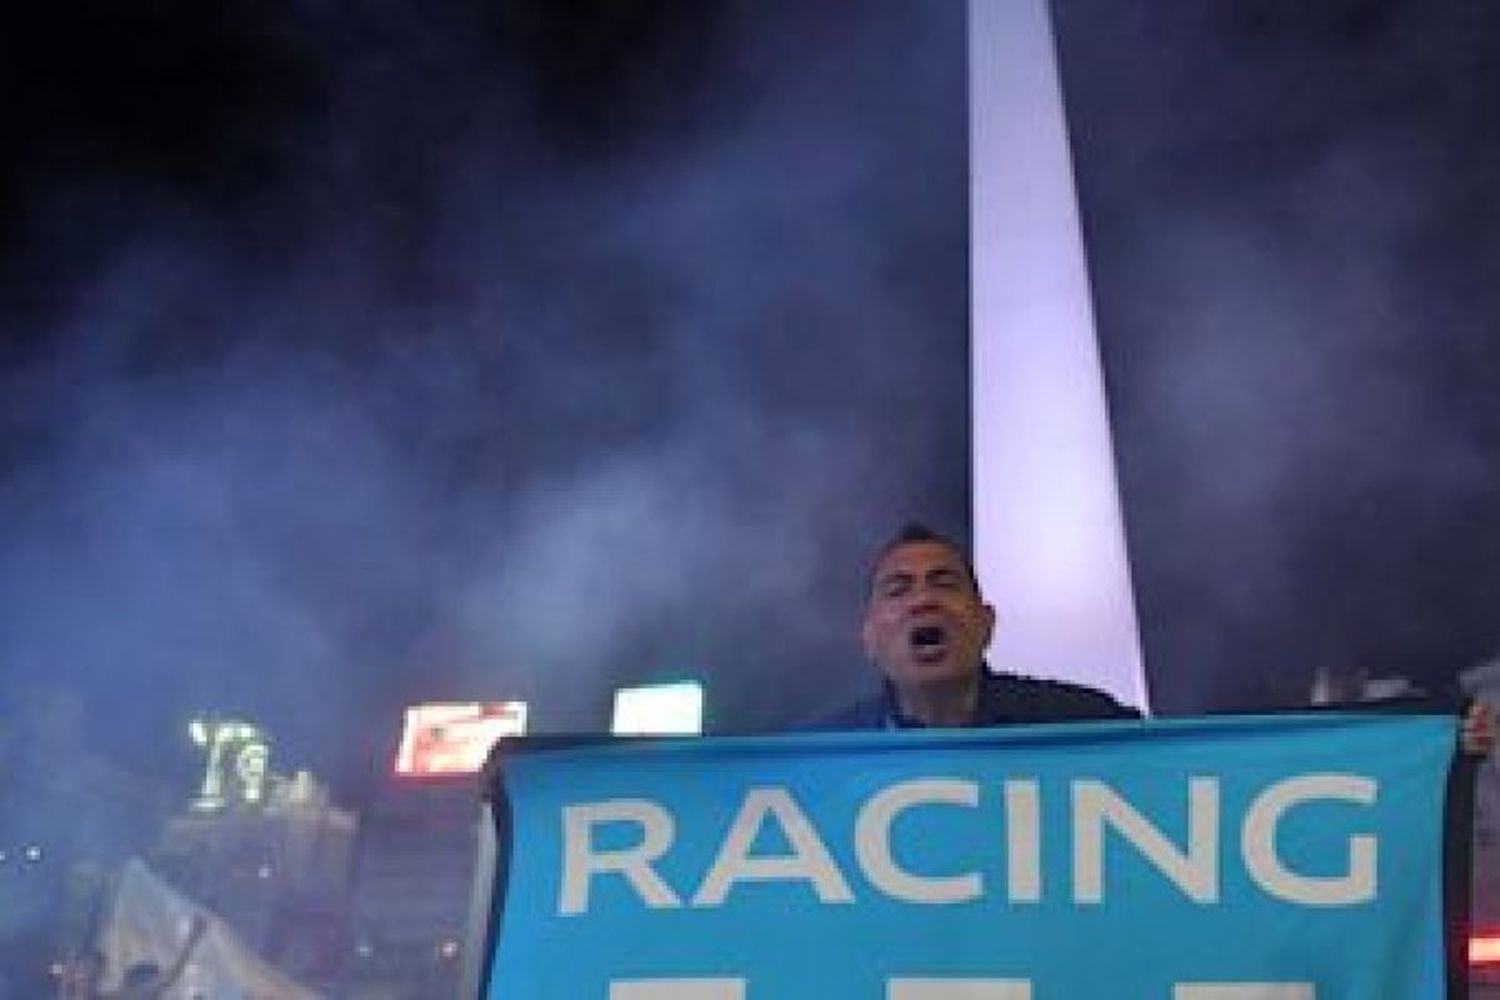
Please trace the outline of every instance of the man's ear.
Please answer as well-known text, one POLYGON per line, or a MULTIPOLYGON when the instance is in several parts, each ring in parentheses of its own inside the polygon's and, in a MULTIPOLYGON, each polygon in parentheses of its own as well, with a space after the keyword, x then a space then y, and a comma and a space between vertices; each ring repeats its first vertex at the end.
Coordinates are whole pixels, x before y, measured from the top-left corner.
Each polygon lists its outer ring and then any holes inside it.
POLYGON ((876 649, 874 629, 868 614, 862 621, 860 632, 861 643, 866 656, 871 662, 876 662, 876 649))
POLYGON ((982 650, 987 649, 992 637, 997 618, 994 607, 988 604, 982 604, 983 637, 982 650))

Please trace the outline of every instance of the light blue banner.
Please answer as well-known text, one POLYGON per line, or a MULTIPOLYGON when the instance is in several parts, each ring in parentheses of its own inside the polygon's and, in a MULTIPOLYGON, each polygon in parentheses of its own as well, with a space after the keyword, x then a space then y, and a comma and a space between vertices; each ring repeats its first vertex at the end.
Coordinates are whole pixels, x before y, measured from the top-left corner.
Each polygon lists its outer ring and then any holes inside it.
POLYGON ((1112 998, 1154 1000, 1356 1000, 1444 997, 1442 880, 1444 788, 1455 745, 1455 721, 1446 715, 1303 714, 937 731, 821 734, 617 744, 518 754, 505 767, 514 834, 488 995, 493 1000, 982 1000, 1112 998))

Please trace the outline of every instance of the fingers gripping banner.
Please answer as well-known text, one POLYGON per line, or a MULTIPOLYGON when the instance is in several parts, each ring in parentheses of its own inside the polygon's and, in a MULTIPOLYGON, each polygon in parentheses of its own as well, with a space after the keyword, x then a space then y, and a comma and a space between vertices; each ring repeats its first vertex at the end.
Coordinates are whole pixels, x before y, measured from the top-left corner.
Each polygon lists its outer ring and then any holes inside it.
POLYGON ((764 1000, 814 997, 832 1000, 1002 1000, 1109 997, 1160 1000, 1310 1000, 1445 997, 1443 870, 1445 793, 1456 737, 1451 715, 1307 714, 947 731, 818 734, 599 745, 519 753, 505 764, 509 851, 497 882, 488 995, 493 1000, 764 1000))

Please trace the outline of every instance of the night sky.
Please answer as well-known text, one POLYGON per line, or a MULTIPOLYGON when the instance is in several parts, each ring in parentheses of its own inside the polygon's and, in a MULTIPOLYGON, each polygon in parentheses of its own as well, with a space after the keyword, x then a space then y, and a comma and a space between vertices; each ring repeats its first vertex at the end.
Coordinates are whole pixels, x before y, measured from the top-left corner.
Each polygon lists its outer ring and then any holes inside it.
POLYGON ((1500 218, 1500 9, 1485 3, 1278 2, 1120 5, 1088 0, 1061 0, 1056 11, 1143 638, 1157 707, 1168 712, 1285 703, 1304 694, 1317 667, 1404 675, 1435 691, 1500 646, 1500 245, 1495 236, 1500 218))
MULTIPOLYGON (((12 151, 0 164, 0 731, 144 766, 186 752, 184 720, 205 708, 245 714, 272 729, 278 769, 310 765, 346 785, 386 762, 407 700, 527 697, 543 730, 600 726, 614 684, 685 673, 704 677, 717 727, 772 727, 848 701, 870 677, 854 642, 866 553, 909 516, 967 532, 967 171, 963 4, 915 0, 861 4, 646 2, 111 2, 43 4, 0 29, 0 123, 12 151)), ((1500 591, 1500 342, 1500 141, 1495 131, 1500 14, 1488 4, 1057 1, 1055 15, 1147 663, 1157 710, 1184 712, 1297 703, 1318 667, 1404 673, 1437 688, 1500 647, 1492 596, 1500 591)))

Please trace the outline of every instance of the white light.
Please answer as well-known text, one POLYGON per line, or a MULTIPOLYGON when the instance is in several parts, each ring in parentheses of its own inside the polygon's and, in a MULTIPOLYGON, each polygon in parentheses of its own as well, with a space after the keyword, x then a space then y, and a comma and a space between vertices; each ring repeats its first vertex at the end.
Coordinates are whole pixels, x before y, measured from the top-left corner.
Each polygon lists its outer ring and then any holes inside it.
POLYGON ((1500 933, 1490 933, 1486 934, 1476 934, 1471 937, 1469 943, 1469 962, 1471 966, 1500 966, 1500 933))
POLYGON ((190 723, 189 730, 190 736, 194 744, 201 746, 206 746, 208 742, 208 734, 207 727, 203 721, 195 719, 190 723))
POLYGON ((695 735, 702 732, 703 706, 704 698, 702 686, 693 680, 675 683, 619 689, 615 695, 611 732, 616 735, 695 735))
POLYGON ((25 852, 26 859, 30 862, 40 862, 43 856, 43 852, 40 846, 33 845, 28 847, 25 852))
POLYGON ((969 0, 971 208, 973 531, 977 573, 1001 620, 991 647, 991 666, 1089 683, 1143 709, 1147 701, 1066 127, 1046 0, 969 0))

